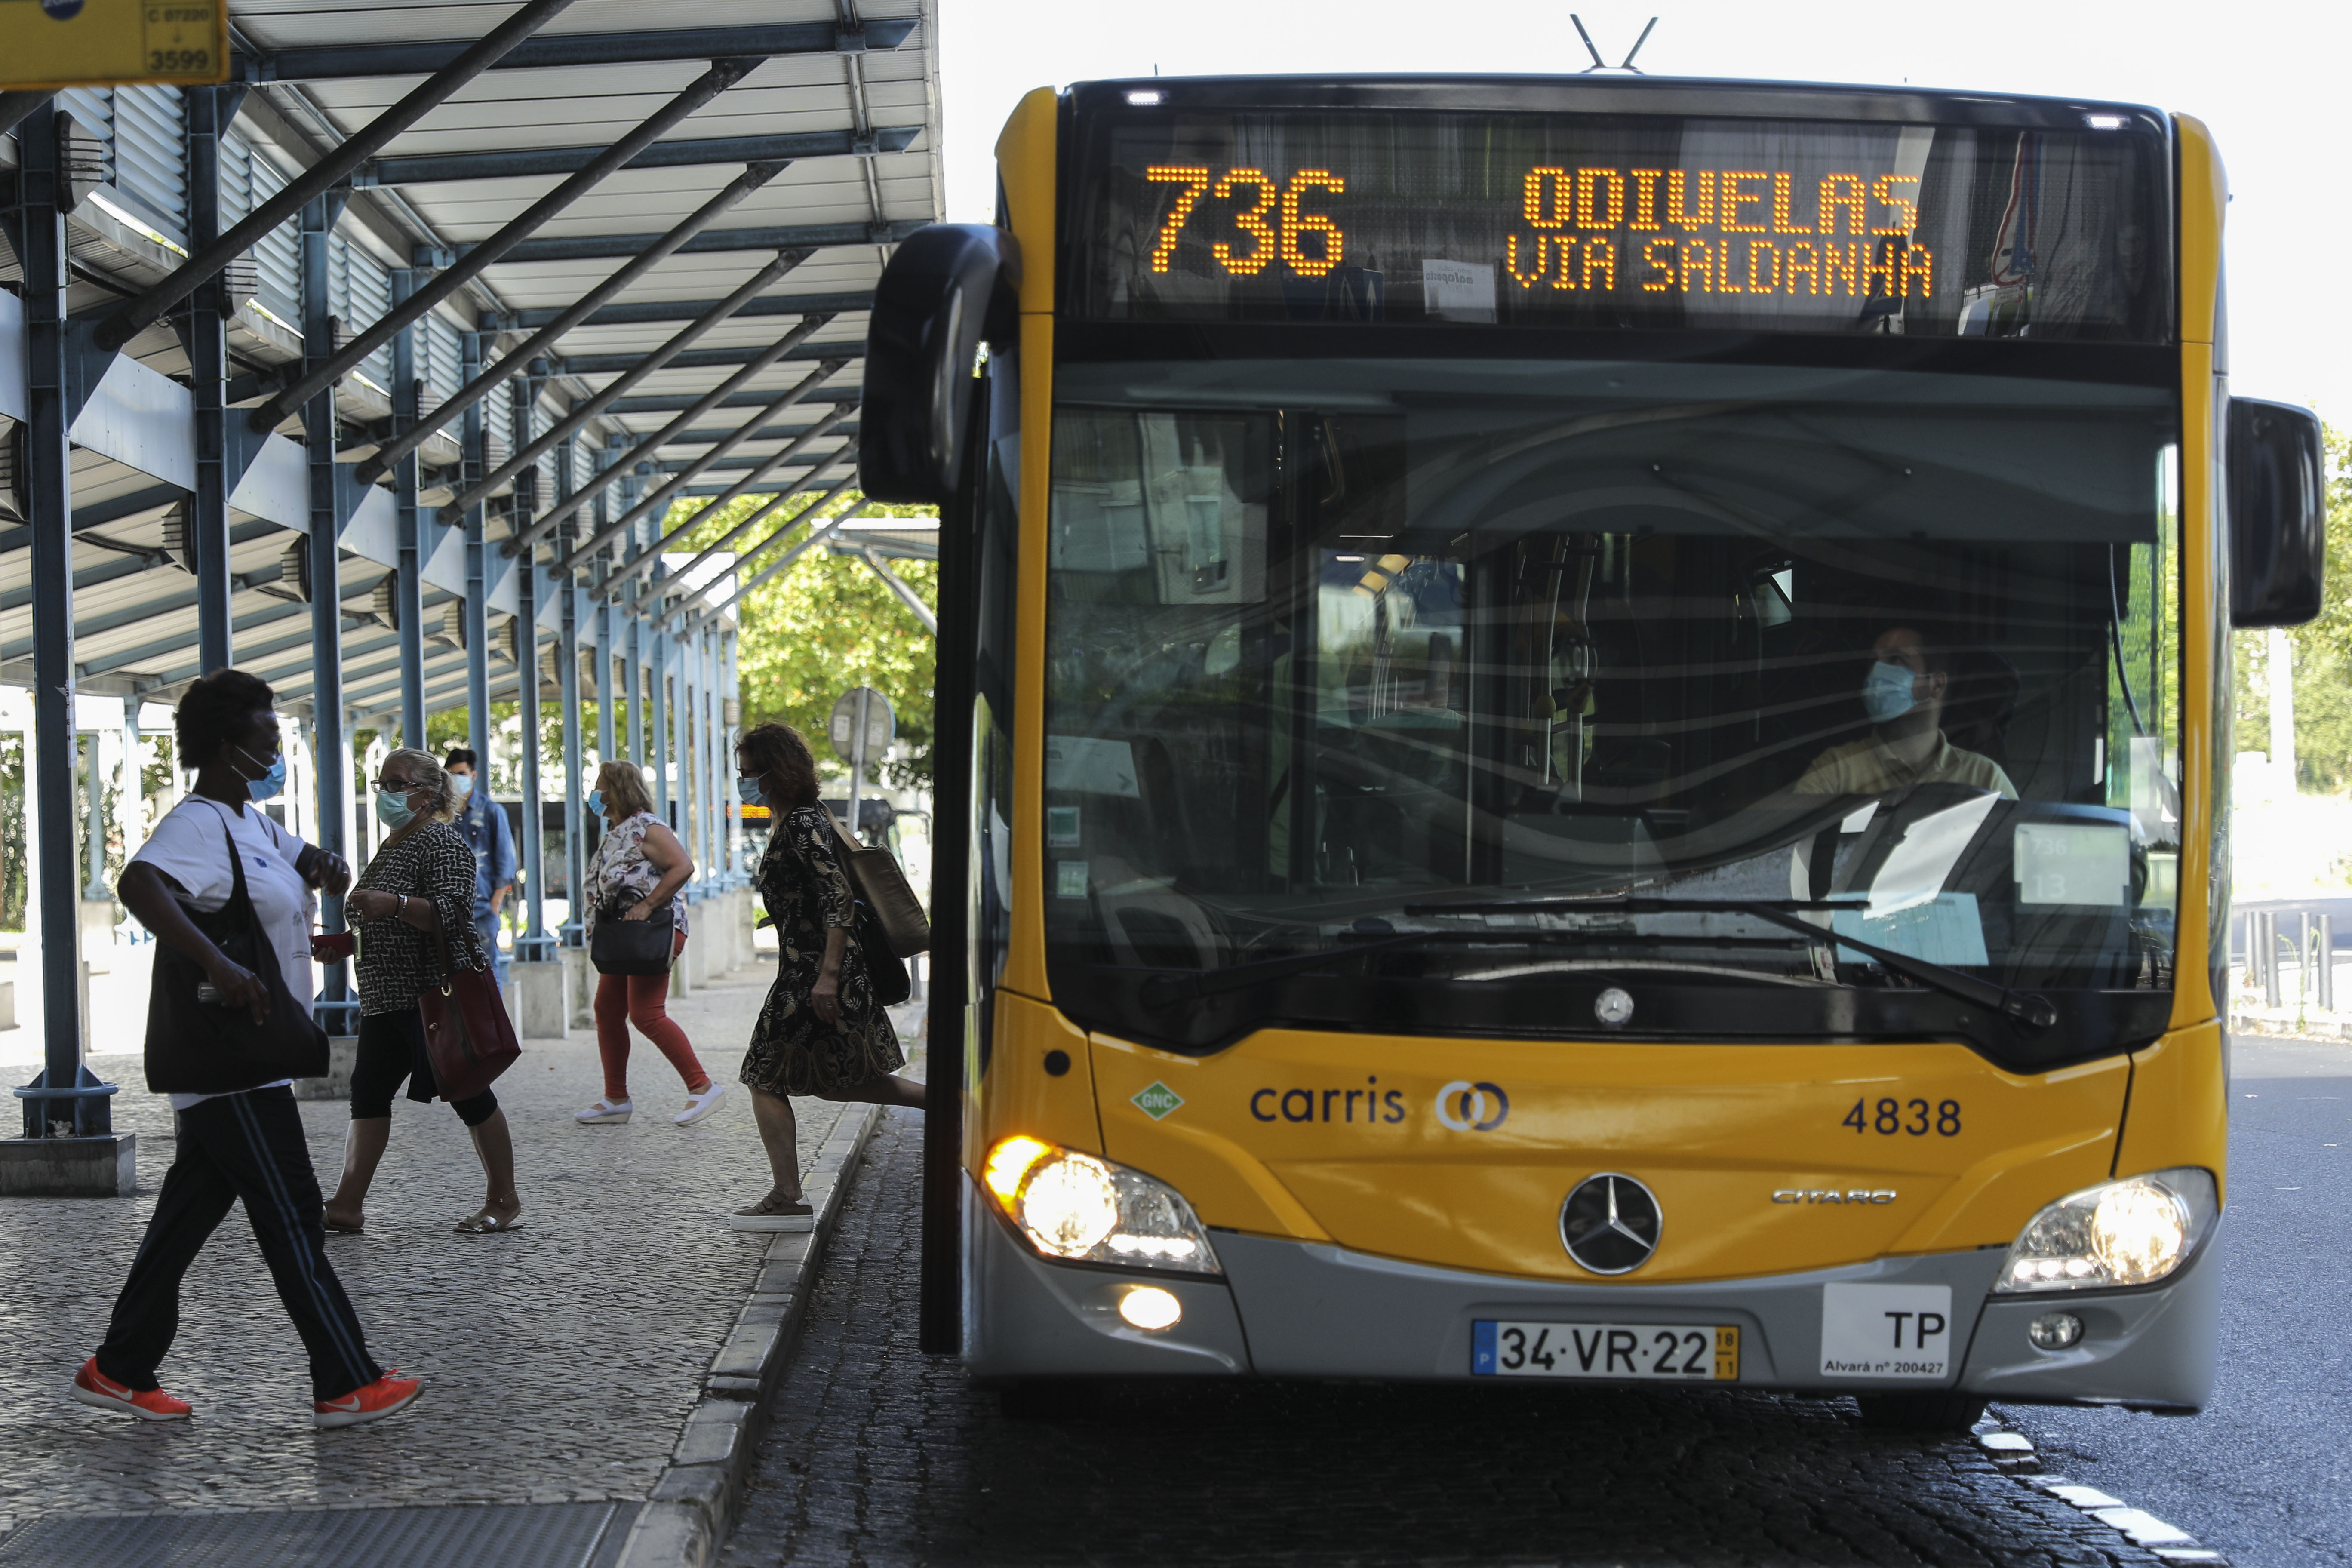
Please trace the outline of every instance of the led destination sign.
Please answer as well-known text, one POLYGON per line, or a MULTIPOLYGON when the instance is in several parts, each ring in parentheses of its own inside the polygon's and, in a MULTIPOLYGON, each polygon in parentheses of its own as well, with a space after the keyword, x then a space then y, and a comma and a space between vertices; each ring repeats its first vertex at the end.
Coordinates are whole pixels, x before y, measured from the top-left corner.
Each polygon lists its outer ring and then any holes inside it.
POLYGON ((2168 274, 2158 146, 2122 131, 2029 132, 1919 126, 1685 120, 1632 124, 1563 117, 1356 114, 1138 118, 1101 127, 1080 170, 1074 282, 1078 313, 1099 318, 1622 326, 2157 340, 2168 327, 2168 274))

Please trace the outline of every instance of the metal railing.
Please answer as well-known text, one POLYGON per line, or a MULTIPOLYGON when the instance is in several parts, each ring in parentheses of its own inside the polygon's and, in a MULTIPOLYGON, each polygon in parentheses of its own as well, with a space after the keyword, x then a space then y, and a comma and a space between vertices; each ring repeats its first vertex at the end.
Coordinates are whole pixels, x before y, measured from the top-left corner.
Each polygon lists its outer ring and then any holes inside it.
POLYGON ((2237 918, 2243 921, 2242 977, 2247 991, 2259 991, 2264 1009, 2334 1014, 2336 1010, 2335 917, 2332 912, 2300 910, 2250 910, 2237 918))

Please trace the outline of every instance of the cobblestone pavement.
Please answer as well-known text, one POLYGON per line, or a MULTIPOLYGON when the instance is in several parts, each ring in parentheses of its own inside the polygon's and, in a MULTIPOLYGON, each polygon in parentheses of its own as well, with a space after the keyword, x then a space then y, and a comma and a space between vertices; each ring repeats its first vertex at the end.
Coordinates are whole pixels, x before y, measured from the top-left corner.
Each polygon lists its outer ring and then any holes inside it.
POLYGON ((1860 1430, 1851 1404, 1735 1394, 1410 1386, 1202 1384, 1117 1389, 1093 1415, 1057 1422, 1007 1420, 951 1361, 915 1351, 919 1119, 893 1110, 877 1133, 826 1262, 738 1525, 722 1557, 729 1568, 781 1564, 1193 1564, 1573 1563, 1643 1565, 1926 1564, 2120 1568, 2160 1563, 2096 1521, 1998 1470, 1973 1444, 1898 1439, 1860 1430))
MULTIPOLYGON (((570 1115, 602 1089, 593 1033, 583 1028, 565 1041, 525 1041, 526 1054, 497 1086, 513 1126, 525 1224, 512 1236, 461 1237, 451 1226, 479 1205, 482 1177, 465 1130, 446 1106, 396 1101, 392 1147, 371 1198, 364 1237, 330 1237, 330 1256, 356 1302, 375 1356, 426 1380, 418 1406, 391 1422, 346 1431, 316 1432, 310 1424, 303 1355, 239 1212, 229 1215, 190 1273, 181 1336, 162 1373, 167 1388, 196 1404, 194 1422, 157 1426, 120 1421, 69 1402, 67 1382, 96 1345, 173 1152, 166 1102, 146 1093, 135 1056, 95 1064, 120 1084, 116 1126, 139 1133, 139 1194, 120 1200, 0 1200, 0 1251, 8 1277, 0 1320, 0 1531, 39 1512, 641 1500, 663 1468, 708 1363, 737 1316, 769 1238, 729 1231, 725 1212, 764 1191, 769 1177, 740 1086, 713 1116, 688 1130, 670 1124, 684 1092, 659 1054, 637 1039, 630 1068, 638 1116, 625 1127, 580 1127, 570 1115)), ((731 1083, 772 969, 746 971, 669 1005, 713 1076, 731 1083)), ((347 1104, 305 1103, 312 1159, 330 1190, 340 1168, 347 1104)), ((803 1163, 829 1132, 837 1107, 800 1102, 803 1163)))

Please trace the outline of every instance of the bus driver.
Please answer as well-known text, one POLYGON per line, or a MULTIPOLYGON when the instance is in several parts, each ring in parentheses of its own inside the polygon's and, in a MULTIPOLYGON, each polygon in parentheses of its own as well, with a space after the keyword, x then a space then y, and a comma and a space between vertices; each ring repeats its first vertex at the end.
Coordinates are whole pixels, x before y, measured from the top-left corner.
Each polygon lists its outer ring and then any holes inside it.
POLYGON ((1873 662, 1860 695, 1873 728, 1869 737, 1830 748, 1814 760, 1792 788, 1799 794, 1882 795, 1924 783, 1955 783, 2016 799, 2015 788, 2000 766, 1980 754, 1951 745, 1940 725, 1950 682, 1949 653, 1909 626, 1894 626, 1882 633, 1873 644, 1873 662))

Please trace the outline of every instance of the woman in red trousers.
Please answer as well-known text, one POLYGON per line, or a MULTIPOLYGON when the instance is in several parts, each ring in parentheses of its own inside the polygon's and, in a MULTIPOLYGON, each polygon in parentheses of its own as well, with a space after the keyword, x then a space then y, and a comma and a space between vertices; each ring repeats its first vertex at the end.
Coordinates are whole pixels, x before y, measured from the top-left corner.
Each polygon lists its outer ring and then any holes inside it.
MULTIPOLYGON (((644 775, 635 764, 618 760, 603 765, 585 804, 605 819, 605 832, 586 869, 585 917, 591 940, 601 921, 644 921, 668 908, 675 933, 672 957, 683 951, 688 936, 688 906, 679 892, 695 872, 694 861, 674 833, 654 815, 644 775)), ((600 975, 593 1007, 605 1091, 598 1101, 575 1114, 586 1124, 627 1122, 634 1110, 627 1084, 631 1024, 649 1039, 679 1074, 688 1095, 683 1110, 672 1119, 679 1126, 690 1125, 716 1110, 726 1091, 704 1071, 681 1027, 666 1015, 668 975, 600 975)))

